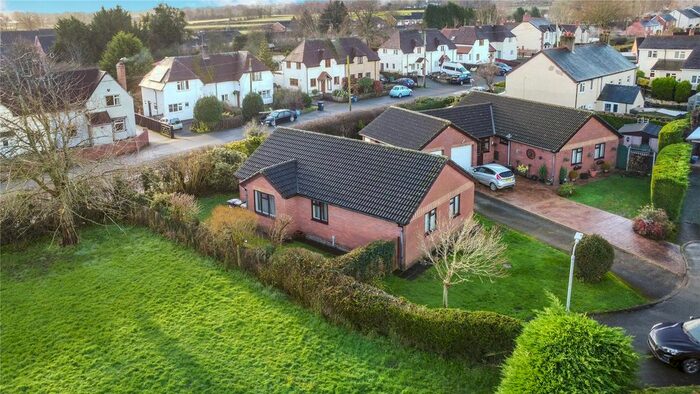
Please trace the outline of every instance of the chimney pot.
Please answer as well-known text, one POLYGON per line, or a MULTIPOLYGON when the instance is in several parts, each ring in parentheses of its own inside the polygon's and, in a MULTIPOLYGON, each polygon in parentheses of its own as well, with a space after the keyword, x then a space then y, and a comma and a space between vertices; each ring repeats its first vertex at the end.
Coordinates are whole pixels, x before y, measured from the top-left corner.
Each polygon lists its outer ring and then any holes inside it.
POLYGON ((126 58, 122 58, 116 65, 117 81, 121 87, 125 90, 127 90, 127 89, 126 66, 125 65, 126 58))

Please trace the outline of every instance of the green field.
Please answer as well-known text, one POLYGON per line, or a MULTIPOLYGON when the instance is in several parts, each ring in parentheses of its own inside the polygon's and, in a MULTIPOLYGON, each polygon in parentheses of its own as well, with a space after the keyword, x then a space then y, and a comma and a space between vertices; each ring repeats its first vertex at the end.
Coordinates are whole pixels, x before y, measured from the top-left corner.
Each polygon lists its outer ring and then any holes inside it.
POLYGON ((469 365, 399 346, 387 339, 367 336, 328 323, 320 317, 291 302, 282 293, 263 286, 245 274, 220 270, 212 261, 141 228, 92 227, 82 232, 82 243, 76 247, 62 249, 41 243, 22 251, 3 249, 0 285, 1 392, 330 392, 492 392, 499 379, 497 368, 469 365))
MULTIPOLYGON (((534 310, 541 309, 549 304, 545 291, 551 292, 561 299, 565 301, 569 267, 569 255, 551 247, 533 238, 512 230, 504 229, 503 240, 507 246, 506 256, 508 263, 512 265, 508 277, 495 279, 491 282, 477 279, 454 286, 449 291, 449 306, 471 310, 488 310, 524 319, 532 318, 534 310)), ((582 312, 612 310, 642 304, 647 300, 612 274, 608 274, 602 282, 597 284, 586 284, 576 280, 573 287, 572 310, 582 312)), ((414 280, 408 280, 393 276, 386 278, 383 285, 388 292, 402 296, 413 302, 431 307, 442 307, 442 285, 434 270, 430 269, 414 280)), ((490 225, 488 220, 479 218, 490 225)))
POLYGON ((650 203, 650 177, 636 177, 616 175, 611 175, 606 178, 592 181, 585 185, 576 187, 576 193, 569 198, 574 201, 587 205, 598 208, 605 211, 628 218, 633 218, 642 206, 650 203))

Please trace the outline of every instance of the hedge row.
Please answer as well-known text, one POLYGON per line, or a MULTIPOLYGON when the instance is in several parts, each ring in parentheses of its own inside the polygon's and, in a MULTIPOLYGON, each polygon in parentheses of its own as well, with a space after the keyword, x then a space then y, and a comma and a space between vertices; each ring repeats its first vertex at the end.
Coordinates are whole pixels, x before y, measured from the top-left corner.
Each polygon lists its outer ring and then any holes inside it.
POLYGON ((664 126, 662 128, 659 133, 658 144, 658 150, 661 151, 665 147, 669 145, 683 142, 683 138, 684 134, 690 127, 690 121, 687 117, 683 119, 677 120, 670 122, 664 126))
POLYGON ((379 106, 371 109, 347 112, 302 123, 296 126, 300 129, 332 135, 345 137, 349 138, 360 139, 359 132, 362 128, 368 124, 385 111, 388 106, 379 106))
POLYGON ((396 246, 394 242, 386 241, 374 241, 362 247, 357 248, 345 254, 330 260, 328 265, 332 268, 337 269, 342 273, 363 282, 370 282, 382 278, 387 274, 393 272, 396 246))
POLYGON ((688 178, 690 171, 690 162, 691 148, 690 144, 684 143, 678 143, 667 146, 660 151, 658 155, 652 172, 651 187, 651 200, 654 207, 664 209, 672 221, 678 218, 689 183, 688 178))
POLYGON ((360 282, 335 270, 328 270, 323 257, 307 250, 290 248, 278 251, 271 257, 270 262, 261 268, 260 277, 266 283, 281 288, 299 302, 337 323, 348 325, 361 331, 377 333, 391 337, 406 345, 443 355, 465 357, 474 361, 492 361, 502 359, 513 351, 515 340, 522 328, 520 320, 490 312, 471 312, 455 309, 429 309, 393 296, 373 286, 360 282))
POLYGON ((443 108, 451 106, 458 102, 460 98, 455 96, 447 96, 445 97, 439 97, 435 98, 429 97, 421 97, 412 102, 399 105, 399 106, 410 110, 417 111, 422 111, 426 110, 443 108))

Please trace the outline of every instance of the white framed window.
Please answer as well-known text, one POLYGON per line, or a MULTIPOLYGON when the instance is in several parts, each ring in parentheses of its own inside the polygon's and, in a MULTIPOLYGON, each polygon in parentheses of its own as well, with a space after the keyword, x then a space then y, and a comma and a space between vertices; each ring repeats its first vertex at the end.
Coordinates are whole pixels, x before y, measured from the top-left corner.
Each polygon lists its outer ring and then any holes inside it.
POLYGON ((252 80, 255 81, 261 81, 262 79, 262 72, 255 72, 253 73, 252 74, 252 80))
POLYGON ((221 101, 226 102, 229 100, 229 95, 227 94, 222 94, 221 97, 221 101))
POLYGON ((584 148, 577 148, 572 150, 571 164, 573 165, 580 164, 582 163, 583 149, 584 148))
POLYGON ((290 78, 289 81, 290 86, 299 86, 299 80, 295 78, 290 78))
POLYGON ((364 58, 365 57, 360 56, 356 57, 356 63, 358 64, 362 64, 364 62, 364 58))
POLYGON ((120 99, 119 95, 109 95, 105 97, 106 106, 111 107, 120 105, 120 99))
POLYGON ((328 224, 328 204, 317 200, 312 200, 312 220, 328 224))
POLYGON ((579 92, 584 92, 585 90, 585 85, 582 83, 580 83, 579 86, 579 92))
POLYGON ((169 104, 168 107, 169 112, 178 112, 183 110, 183 104, 181 103, 177 103, 173 104, 169 104))
POLYGON ((275 201, 272 195, 255 190, 254 193, 254 202, 255 212, 264 216, 275 217, 275 201))
POLYGON ((176 87, 178 91, 182 91, 189 90, 189 81, 187 80, 183 80, 185 81, 178 81, 176 87))
POLYGON ((695 84, 696 83, 698 82, 698 76, 694 75, 691 78, 691 83, 695 84))
POLYGON ((257 93, 264 99, 269 98, 271 97, 271 91, 269 90, 262 90, 257 93))
POLYGON ((424 225, 425 235, 429 234, 435 230, 436 228, 437 222, 436 224, 437 218, 436 210, 435 208, 430 211, 424 215, 424 225))
POLYGON ((115 119, 112 124, 114 133, 124 132, 126 130, 125 125, 125 121, 124 117, 119 119, 115 119))
POLYGON ((595 144, 594 155, 594 159, 600 159, 604 158, 605 154, 605 143, 595 144))
POLYGON ((459 216, 460 212, 460 195, 458 194, 450 199, 449 210, 451 219, 452 218, 459 216))

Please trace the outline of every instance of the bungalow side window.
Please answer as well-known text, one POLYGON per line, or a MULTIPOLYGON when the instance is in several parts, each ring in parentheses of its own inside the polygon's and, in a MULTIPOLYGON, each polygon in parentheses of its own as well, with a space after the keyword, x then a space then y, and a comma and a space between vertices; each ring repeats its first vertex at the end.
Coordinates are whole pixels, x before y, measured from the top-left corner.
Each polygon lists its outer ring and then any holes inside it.
POLYGON ((328 208, 327 203, 322 202, 317 200, 312 200, 312 220, 317 221, 328 224, 328 208))
POLYGON ((424 215, 424 227, 425 233, 426 235, 431 233, 431 232, 435 231, 437 223, 436 222, 437 217, 436 208, 435 208, 430 211, 424 215))
POLYGON ((600 159, 604 158, 605 152, 605 143, 595 144, 594 157, 594 159, 600 159))
POLYGON ((187 80, 183 81, 178 81, 177 84, 177 90, 180 91, 189 90, 189 81, 187 80))
POLYGON ((255 190, 254 194, 255 212, 261 215, 271 217, 275 217, 275 203, 274 196, 255 190))
POLYGON ((110 95, 105 97, 106 105, 109 107, 115 106, 119 106, 120 104, 120 100, 119 95, 110 95))
POLYGON ((577 148, 572 150, 571 164, 573 165, 582 164, 583 148, 577 148))
POLYGON ((449 209, 450 215, 451 219, 452 218, 459 216, 460 212, 460 196, 459 194, 450 199, 449 209))

